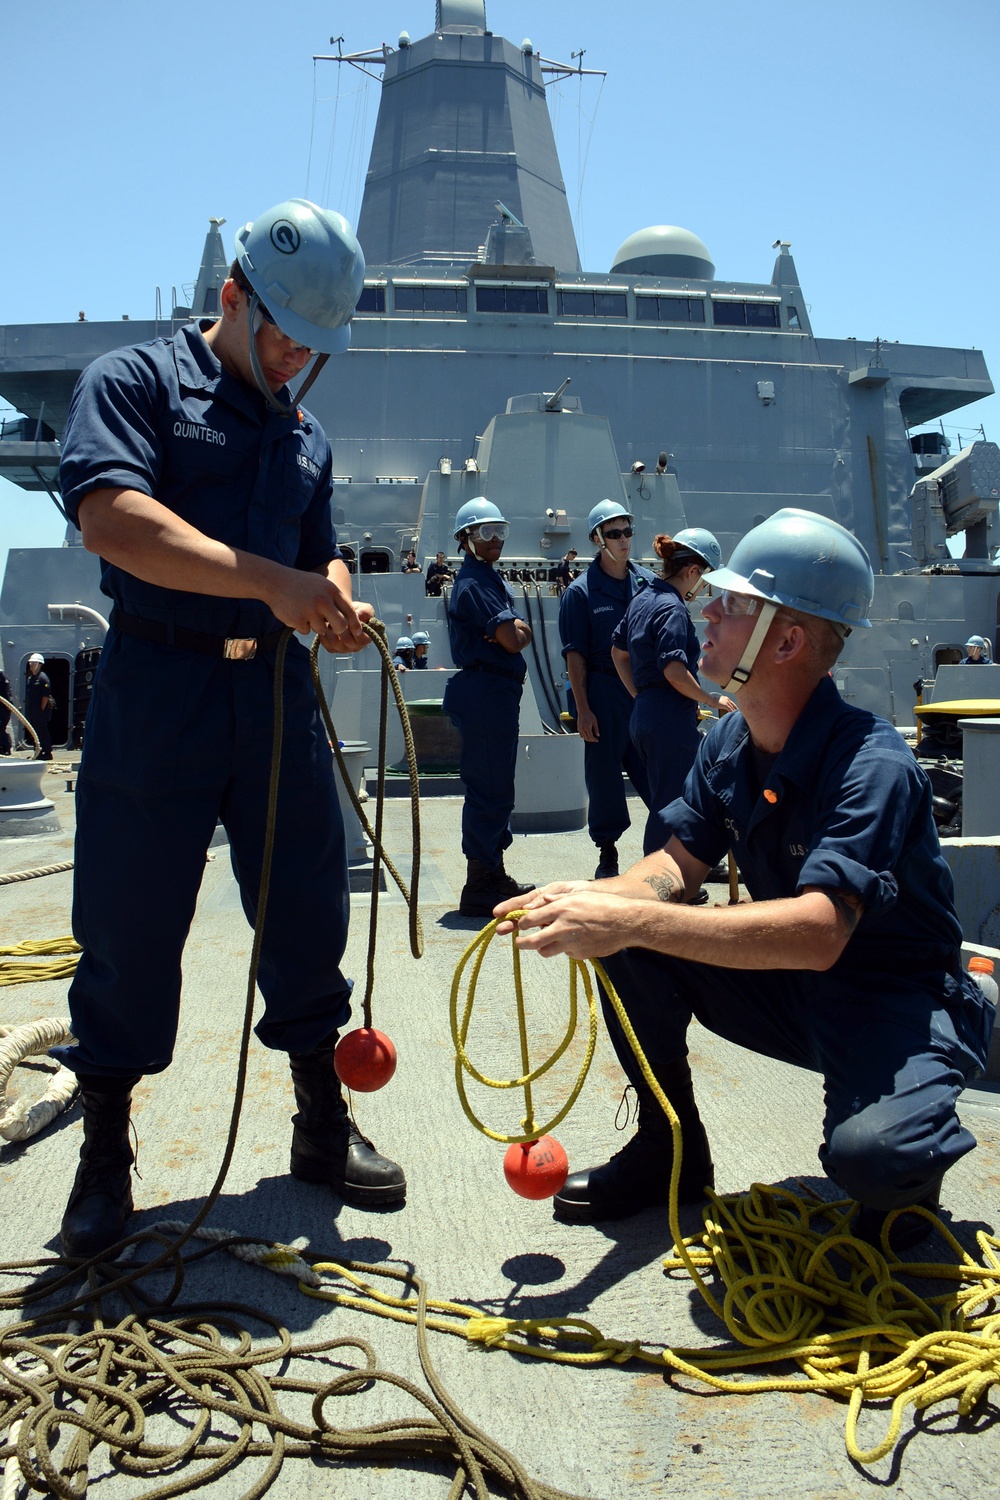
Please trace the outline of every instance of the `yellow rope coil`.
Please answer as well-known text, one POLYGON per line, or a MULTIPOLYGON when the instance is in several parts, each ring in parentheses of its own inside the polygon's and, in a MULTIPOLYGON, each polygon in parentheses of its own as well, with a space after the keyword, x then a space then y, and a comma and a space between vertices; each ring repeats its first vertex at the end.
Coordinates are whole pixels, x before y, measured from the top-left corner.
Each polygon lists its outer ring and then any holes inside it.
POLYGON ((12 945, 0 946, 0 986, 36 981, 73 978, 81 949, 70 935, 53 939, 25 941, 12 945), (45 958, 57 954, 46 963, 45 958))
MULTIPOLYGON (((599 960, 592 969, 614 1010, 649 1087, 667 1116, 673 1138, 668 1217, 675 1251, 664 1263, 666 1273, 685 1272, 737 1346, 718 1349, 676 1349, 608 1338, 584 1319, 506 1319, 456 1304, 427 1301, 439 1316, 427 1324, 464 1337, 473 1343, 562 1362, 590 1364, 638 1359, 731 1394, 824 1392, 847 1401, 846 1446, 851 1460, 868 1466, 889 1454, 899 1441, 905 1412, 952 1398, 965 1416, 1000 1379, 1000 1239, 982 1230, 976 1233, 982 1262, 976 1262, 935 1214, 916 1208, 943 1237, 955 1259, 945 1263, 901 1263, 888 1246, 895 1213, 887 1215, 879 1250, 847 1232, 855 1204, 756 1184, 745 1194, 709 1194, 700 1235, 681 1234, 678 1198, 683 1143, 678 1117, 649 1067, 618 994, 599 960), (887 1428, 880 1439, 865 1447, 857 1434, 863 1407, 874 1402, 891 1403, 887 1428), (744 1371, 796 1363, 801 1374, 748 1376, 744 1371), (940 1292, 919 1294, 909 1281, 940 1284, 940 1292)), ((469 1061, 466 1046, 478 981, 498 924, 492 921, 469 945, 456 967, 450 1005, 459 1095, 467 1117, 489 1138, 503 1142, 532 1139, 540 1130, 532 1120, 530 1087, 569 1047, 577 1024, 576 985, 581 980, 591 1008, 591 1035, 584 1067, 569 1097, 546 1130, 564 1118, 580 1092, 593 1052, 597 1016, 587 964, 570 959, 570 1022, 553 1056, 534 1069, 529 1068, 519 950, 514 944, 514 987, 525 1068, 518 1078, 494 1081, 469 1061), (522 1135, 503 1135, 485 1127, 468 1105, 463 1073, 489 1088, 524 1088, 529 1128, 522 1135), (464 1005, 459 1009, 463 975, 473 962, 464 1005)), ((366 1284, 360 1297, 343 1291, 309 1293, 402 1318, 412 1318, 412 1301, 389 1299, 366 1284)), ((333 1263, 314 1268, 355 1282, 333 1263)))
POLYGON ((494 920, 486 926, 468 946, 460 959, 453 979, 450 996, 450 1023, 455 1052, 456 1083, 461 1103, 467 1118, 488 1138, 504 1144, 530 1142, 551 1131, 568 1115, 584 1084, 593 1058, 597 1035, 597 1006, 592 982, 586 964, 569 959, 570 1002, 567 1027, 563 1038, 547 1059, 532 1069, 530 1065, 520 952, 511 934, 513 978, 523 1070, 521 1076, 504 1080, 491 1079, 477 1068, 468 1056, 466 1044, 482 967, 498 925, 494 920), (535 1120, 531 1085, 551 1070, 570 1046, 578 1025, 578 983, 582 982, 588 1006, 589 1032, 585 1055, 576 1080, 563 1106, 546 1125, 538 1125, 535 1120), (489 1128, 475 1115, 467 1095, 463 1073, 468 1074, 484 1087, 501 1090, 522 1088, 526 1107, 521 1130, 518 1134, 503 1134, 489 1128), (472 964, 464 1006, 459 1014, 463 975, 470 960, 472 964))

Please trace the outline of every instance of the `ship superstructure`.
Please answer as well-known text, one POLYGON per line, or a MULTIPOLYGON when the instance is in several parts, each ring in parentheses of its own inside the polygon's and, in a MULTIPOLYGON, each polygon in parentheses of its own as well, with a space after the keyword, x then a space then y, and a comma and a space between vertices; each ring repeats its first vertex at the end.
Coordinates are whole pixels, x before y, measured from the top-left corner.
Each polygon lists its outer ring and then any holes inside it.
MULTIPOLYGON (((445 651, 440 606, 397 575, 402 554, 415 544, 422 561, 452 548, 451 519, 462 500, 483 491, 502 503, 513 524, 503 561, 520 580, 541 585, 538 608, 555 618, 545 585, 551 565, 572 545, 586 554, 585 516, 608 492, 628 496, 644 552, 655 532, 696 523, 717 533, 725 555, 748 528, 781 506, 799 505, 834 517, 859 535, 879 575, 874 630, 852 636, 837 676, 846 696, 908 723, 916 681, 975 630, 996 635, 998 582, 990 533, 1000 497, 1000 453, 985 441, 952 458, 941 434, 917 430, 994 391, 980 351, 826 338, 814 333, 790 243, 779 242, 766 280, 721 280, 709 250, 692 231, 672 226, 627 227, 610 269, 582 271, 545 100, 545 71, 565 67, 489 32, 483 0, 438 0, 432 34, 352 56, 383 66, 381 99, 358 228, 369 265, 349 353, 328 365, 308 396, 333 445, 337 533, 358 570, 360 592, 375 590, 391 629, 415 611, 445 651), (953 559, 946 541, 964 531, 966 556, 953 559)), ((187 318, 213 315, 228 259, 218 220, 211 221, 193 303, 150 322, 37 325, 0 329, 0 392, 28 419, 0 445, 6 474, 29 487, 54 486, 59 436, 79 369, 105 349, 167 334, 187 318)), ((13 554, 0 603, 8 667, 19 671, 20 623, 41 624, 54 592, 100 609, 95 564, 71 548, 13 554)), ((535 682, 541 709, 553 691, 535 682)))

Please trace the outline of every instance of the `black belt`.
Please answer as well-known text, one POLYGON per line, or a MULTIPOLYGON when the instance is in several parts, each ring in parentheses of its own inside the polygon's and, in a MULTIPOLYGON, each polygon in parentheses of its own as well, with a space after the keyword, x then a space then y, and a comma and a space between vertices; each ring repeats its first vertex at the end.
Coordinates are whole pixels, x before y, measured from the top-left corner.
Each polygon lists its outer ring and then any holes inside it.
POLYGON ((477 662, 461 668, 465 671, 481 671, 496 675, 515 682, 523 682, 523 677, 519 674, 515 674, 508 671, 499 666, 482 662, 477 662))
POLYGON ((142 639, 195 651, 218 658, 239 661, 251 660, 256 656, 276 649, 284 632, 281 628, 259 638, 242 638, 224 637, 195 631, 182 627, 131 615, 115 607, 111 613, 110 624, 113 629, 142 639))
POLYGON ((620 679, 617 670, 613 665, 595 664, 587 663, 587 669, 588 675, 606 675, 610 677, 620 679))

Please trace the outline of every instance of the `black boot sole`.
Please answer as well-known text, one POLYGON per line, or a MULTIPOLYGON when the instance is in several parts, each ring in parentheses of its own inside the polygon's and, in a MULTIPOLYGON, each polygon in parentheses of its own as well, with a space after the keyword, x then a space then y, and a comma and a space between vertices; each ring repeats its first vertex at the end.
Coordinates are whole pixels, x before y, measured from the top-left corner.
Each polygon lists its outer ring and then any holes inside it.
POLYGON ((329 1187, 351 1207, 374 1207, 405 1201, 406 1195, 406 1180, 401 1183, 367 1186, 348 1183, 326 1171, 293 1161, 290 1167, 290 1175, 300 1181, 329 1187))
MULTIPOLYGON (((669 1201, 668 1195, 637 1203, 633 1201, 627 1204, 616 1203, 603 1205, 581 1200, 561 1200, 557 1195, 553 1201, 553 1215, 559 1222, 591 1224, 623 1219, 634 1216, 650 1208, 667 1208, 669 1201)), ((701 1204, 706 1196, 704 1187, 693 1189, 682 1186, 679 1196, 679 1206, 687 1206, 701 1204)))

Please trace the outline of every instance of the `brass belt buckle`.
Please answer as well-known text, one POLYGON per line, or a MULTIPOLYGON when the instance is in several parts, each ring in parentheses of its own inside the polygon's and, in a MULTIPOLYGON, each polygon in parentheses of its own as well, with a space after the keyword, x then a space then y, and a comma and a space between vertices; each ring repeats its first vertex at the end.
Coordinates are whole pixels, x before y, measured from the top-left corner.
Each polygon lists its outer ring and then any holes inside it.
POLYGON ((240 661, 252 660, 255 656, 257 647, 257 638, 225 638, 223 655, 225 659, 240 661))

